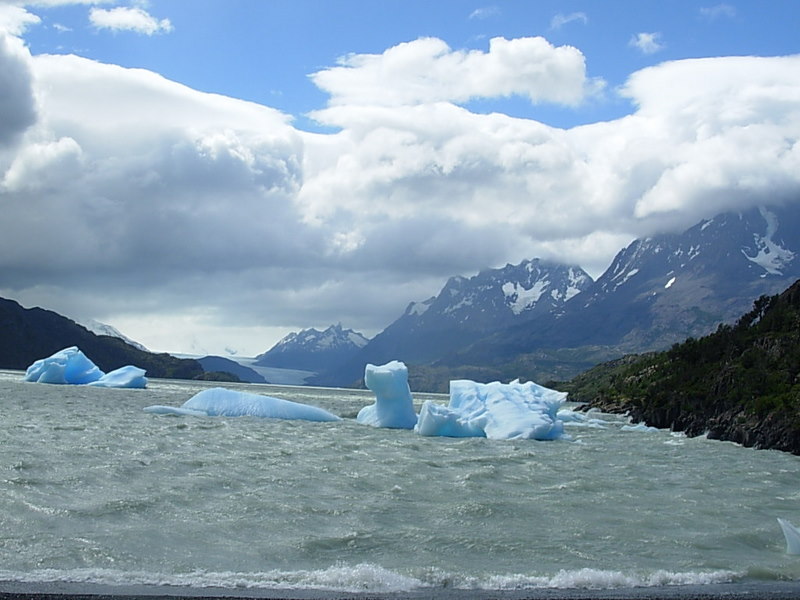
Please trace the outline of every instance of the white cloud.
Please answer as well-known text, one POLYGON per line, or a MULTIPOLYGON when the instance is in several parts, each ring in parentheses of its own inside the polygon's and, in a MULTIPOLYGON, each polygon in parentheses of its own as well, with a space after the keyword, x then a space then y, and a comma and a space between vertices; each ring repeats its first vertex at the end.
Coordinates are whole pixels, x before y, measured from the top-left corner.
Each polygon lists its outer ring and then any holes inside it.
POLYGON ((559 13, 552 18, 550 26, 551 29, 558 29, 567 24, 572 22, 579 21, 584 24, 588 24, 588 16, 583 12, 574 12, 566 15, 559 13))
POLYGON ((655 32, 648 33, 642 32, 634 35, 629 42, 629 45, 638 49, 645 54, 652 54, 661 50, 666 47, 661 41, 661 33, 655 32))
POLYGON ((476 19, 481 20, 490 18, 501 14, 501 9, 497 6, 493 5, 476 9, 469 14, 469 19, 476 19))
POLYGON ((42 21, 39 17, 25 10, 22 6, 0 3, 0 34, 5 32, 13 36, 17 36, 21 35, 27 30, 29 26, 38 24, 42 21))
POLYGON ((173 28, 169 19, 157 19, 140 7, 117 7, 110 9, 91 8, 89 18, 92 25, 99 29, 109 29, 115 31, 130 31, 147 35, 170 32, 173 28))
POLYGON ((19 135, 35 122, 36 116, 36 109, 33 93, 33 83, 29 65, 30 55, 19 39, 5 34, 0 29, 0 149, 16 140, 19 135))
POLYGON ((733 18, 737 15, 737 11, 735 7, 731 5, 722 3, 713 6, 700 8, 700 14, 710 20, 715 20, 719 18, 733 18))
POLYGON ((525 96, 533 102, 551 102, 572 105, 580 103, 593 88, 591 82, 587 81, 584 58, 580 51, 570 46, 555 47, 542 37, 521 38, 509 40, 497 37, 490 40, 488 52, 451 50, 441 39, 424 38, 394 46, 381 54, 354 54, 341 58, 338 66, 311 74, 312 82, 331 95, 330 106, 355 105, 401 106, 444 101, 460 103, 477 98, 491 98, 514 95, 525 96))
POLYGON ((348 82, 337 75, 323 82, 335 96, 317 116, 341 128, 333 135, 295 131, 287 116, 263 106, 193 90, 147 71, 102 64, 74 56, 30 56, 17 39, 0 48, 0 70, 17 101, 0 105, 0 123, 9 124, 0 153, 0 273, 0 295, 120 326, 130 337, 139 337, 136 322, 143 322, 141 341, 157 350, 180 350, 164 341, 204 332, 197 346, 218 353, 227 345, 244 345, 248 327, 263 334, 337 322, 374 333, 398 316, 408 302, 436 294, 449 276, 538 256, 578 263, 598 275, 625 241, 670 227, 678 230, 722 210, 744 208, 769 199, 800 198, 800 58, 715 58, 667 62, 632 74, 621 91, 636 108, 624 118, 564 130, 500 114, 476 114, 455 103, 464 91, 443 92, 440 60, 471 73, 470 55, 446 50, 431 54, 427 45, 400 49, 423 59, 382 55, 366 57, 348 82), (392 103, 373 89, 374 60, 407 80, 393 83, 392 103))

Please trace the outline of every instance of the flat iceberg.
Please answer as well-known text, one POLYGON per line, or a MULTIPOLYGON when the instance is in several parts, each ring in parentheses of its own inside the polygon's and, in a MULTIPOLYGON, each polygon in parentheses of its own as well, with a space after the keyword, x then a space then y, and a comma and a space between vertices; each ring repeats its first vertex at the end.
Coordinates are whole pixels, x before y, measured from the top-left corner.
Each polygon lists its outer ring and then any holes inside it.
POLYGON ((357 415, 357 422, 378 427, 405 429, 413 429, 417 423, 417 416, 414 410, 412 397, 408 383, 408 370, 404 363, 397 361, 392 361, 379 367, 368 363, 365 368, 365 386, 375 393, 376 400, 374 404, 363 407, 357 415))
POLYGON ((132 366, 125 366, 106 374, 101 370, 75 346, 60 350, 47 358, 38 360, 29 366, 24 377, 24 381, 42 383, 80 385, 90 385, 115 388, 145 388, 147 381, 145 376, 145 370, 132 366))
POLYGON ((564 423, 558 416, 558 411, 568 395, 530 382, 522 384, 517 381, 506 384, 496 382, 485 384, 467 380, 450 381, 450 401, 446 407, 426 401, 422 405, 416 430, 421 436, 486 437, 490 439, 522 439, 551 440, 565 438, 564 423))
POLYGON ((632 425, 630 424, 621 426, 621 431, 642 432, 659 432, 660 430, 655 427, 648 426, 644 423, 639 423, 632 425))
POLYGON ((275 419, 316 421, 321 422, 342 420, 338 416, 318 407, 262 395, 235 391, 224 388, 210 388, 196 394, 180 407, 174 407, 158 405, 145 407, 143 411, 156 414, 173 414, 195 416, 223 416, 230 417, 249 416, 275 419))
POLYGON ((95 381, 88 384, 90 386, 116 388, 134 388, 145 389, 147 382, 145 375, 146 371, 138 367, 127 365, 105 374, 95 381))

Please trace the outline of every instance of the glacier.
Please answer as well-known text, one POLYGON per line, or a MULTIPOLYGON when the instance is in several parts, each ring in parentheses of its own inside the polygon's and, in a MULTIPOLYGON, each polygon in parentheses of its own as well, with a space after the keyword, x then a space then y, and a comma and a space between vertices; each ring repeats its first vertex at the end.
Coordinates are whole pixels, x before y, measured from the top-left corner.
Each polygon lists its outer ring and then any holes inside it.
POLYGON ((342 420, 338 416, 318 407, 262 395, 236 391, 225 388, 210 388, 197 393, 180 407, 157 405, 145 407, 144 412, 156 414, 172 414, 194 416, 217 416, 234 417, 247 416, 276 419, 324 422, 342 420))
POLYGON ((364 380, 366 387, 375 394, 376 400, 374 404, 363 407, 357 415, 357 422, 377 427, 405 429, 413 429, 417 423, 417 416, 414 410, 413 400, 408 382, 408 371, 406 365, 399 361, 392 361, 383 365, 378 366, 370 364, 366 364, 364 380))
POLYGON ((76 345, 61 350, 46 358, 37 360, 27 368, 24 380, 30 382, 55 384, 88 385, 99 387, 118 388, 145 388, 147 384, 146 371, 137 367, 129 365, 104 374, 76 345))
POLYGON ((450 381, 450 400, 447 406, 425 400, 418 416, 414 411, 413 400, 408 383, 408 371, 406 365, 398 360, 379 366, 368 364, 365 369, 365 383, 376 395, 375 403, 362 408, 357 415, 357 422, 378 427, 410 429, 423 436, 458 437, 485 437, 491 439, 531 439, 542 440, 569 439, 564 430, 564 421, 557 414, 568 395, 531 382, 522 384, 517 381, 506 384, 496 382, 485 384, 467 380, 450 381))

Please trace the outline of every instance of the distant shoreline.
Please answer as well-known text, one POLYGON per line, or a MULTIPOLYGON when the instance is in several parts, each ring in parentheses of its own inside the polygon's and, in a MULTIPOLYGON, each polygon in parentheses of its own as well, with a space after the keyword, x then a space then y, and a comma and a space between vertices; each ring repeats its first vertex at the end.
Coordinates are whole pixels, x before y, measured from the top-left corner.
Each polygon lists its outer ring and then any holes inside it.
POLYGON ((158 600, 221 600, 225 599, 320 600, 351 599, 356 600, 607 600, 795 600, 800 597, 800 581, 726 583, 698 585, 684 585, 603 589, 559 589, 549 588, 518 590, 478 590, 433 588, 402 592, 342 592, 322 590, 250 588, 203 588, 176 586, 134 585, 114 585, 56 582, 40 583, 0 582, 0 600, 131 600, 135 599, 158 600))

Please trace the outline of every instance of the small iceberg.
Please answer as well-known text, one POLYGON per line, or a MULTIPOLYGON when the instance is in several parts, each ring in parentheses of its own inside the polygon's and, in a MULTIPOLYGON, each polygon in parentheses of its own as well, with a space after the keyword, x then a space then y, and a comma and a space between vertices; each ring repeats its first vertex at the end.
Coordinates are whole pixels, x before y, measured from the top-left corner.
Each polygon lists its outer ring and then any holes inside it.
POLYGON ((322 422, 342 420, 338 416, 318 407, 262 395, 235 391, 224 388, 210 388, 196 394, 180 407, 157 405, 145 407, 144 412, 156 414, 170 414, 194 416, 219 416, 234 417, 245 416, 289 420, 302 420, 322 422))
POLYGON ((800 555, 800 530, 789 522, 780 518, 776 518, 783 532, 786 542, 786 553, 793 555, 800 555))
POLYGON ((412 397, 408 383, 408 370, 404 363, 397 361, 392 361, 379 367, 368 363, 365 368, 365 386, 375 393, 376 399, 374 404, 363 407, 357 415, 357 422, 377 427, 405 429, 413 429, 417 423, 417 416, 414 410, 412 397))
POLYGON ((639 423, 631 425, 631 424, 621 426, 621 431, 642 432, 656 432, 661 431, 655 427, 648 426, 644 423, 639 423))
POLYGON ((147 381, 145 375, 146 371, 137 367, 128 365, 107 373, 98 368, 78 347, 74 346, 60 350, 47 358, 37 360, 27 368, 24 380, 30 382, 55 384, 82 385, 113 388, 133 388, 142 389, 146 387, 147 381))

